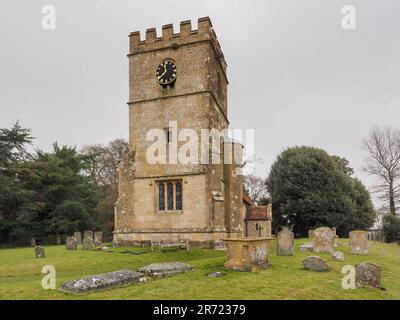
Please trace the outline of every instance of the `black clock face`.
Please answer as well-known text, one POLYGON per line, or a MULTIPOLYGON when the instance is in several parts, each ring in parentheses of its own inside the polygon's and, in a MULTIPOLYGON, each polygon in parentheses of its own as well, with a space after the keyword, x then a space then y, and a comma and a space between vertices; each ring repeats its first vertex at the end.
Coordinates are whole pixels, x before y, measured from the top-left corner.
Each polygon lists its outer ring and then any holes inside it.
POLYGON ((156 78, 159 83, 163 85, 164 84, 169 84, 175 81, 176 79, 178 70, 175 62, 171 60, 167 59, 160 63, 156 70, 156 78))

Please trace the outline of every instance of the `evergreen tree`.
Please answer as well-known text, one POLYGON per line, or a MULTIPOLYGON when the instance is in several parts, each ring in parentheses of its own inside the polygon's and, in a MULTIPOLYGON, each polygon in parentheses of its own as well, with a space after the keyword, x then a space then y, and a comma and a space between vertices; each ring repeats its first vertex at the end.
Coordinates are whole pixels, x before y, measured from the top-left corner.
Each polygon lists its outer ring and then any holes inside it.
POLYGON ((292 226, 296 234, 306 236, 309 229, 323 226, 336 227, 339 235, 343 236, 353 229, 360 228, 367 228, 373 224, 374 212, 369 193, 359 180, 352 176, 354 171, 349 167, 347 160, 336 156, 331 156, 323 150, 316 148, 303 146, 290 148, 281 153, 272 167, 266 183, 271 196, 273 208, 273 227, 275 232, 282 225, 292 226))

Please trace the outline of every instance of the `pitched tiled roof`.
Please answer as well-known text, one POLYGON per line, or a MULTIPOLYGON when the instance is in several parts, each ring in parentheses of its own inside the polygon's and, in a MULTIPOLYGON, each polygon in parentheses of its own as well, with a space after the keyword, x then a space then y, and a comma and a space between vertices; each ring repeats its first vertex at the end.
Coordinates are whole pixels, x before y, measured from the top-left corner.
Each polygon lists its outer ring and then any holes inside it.
POLYGON ((248 206, 252 206, 254 205, 251 199, 247 193, 248 192, 243 191, 243 202, 248 206))

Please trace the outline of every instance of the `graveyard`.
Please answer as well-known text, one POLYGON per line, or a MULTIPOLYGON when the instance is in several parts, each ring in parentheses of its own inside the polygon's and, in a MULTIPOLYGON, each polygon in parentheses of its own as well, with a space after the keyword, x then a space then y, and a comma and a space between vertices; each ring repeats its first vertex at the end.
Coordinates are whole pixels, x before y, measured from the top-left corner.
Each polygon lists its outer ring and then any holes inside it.
POLYGON ((295 239, 293 255, 276 255, 276 239, 272 240, 268 267, 258 269, 253 272, 228 270, 224 268, 227 257, 227 250, 199 249, 182 250, 168 249, 154 252, 148 247, 122 247, 114 248, 108 243, 109 249, 105 251, 89 250, 66 250, 65 245, 44 246, 45 254, 42 258, 35 258, 35 249, 31 247, 4 249, 0 249, 0 299, 38 299, 59 300, 112 299, 244 299, 252 300, 267 299, 344 299, 348 300, 365 299, 400 299, 400 247, 396 244, 388 244, 368 240, 368 255, 350 254, 348 239, 337 239, 340 246, 336 249, 344 253, 344 261, 333 259, 330 253, 300 251, 299 246, 311 241, 305 239, 295 239), (60 291, 61 283, 90 276, 124 269, 136 271, 146 265, 154 263, 176 262, 177 261, 193 266, 193 270, 164 278, 150 280, 88 293, 77 294, 60 291), (375 263, 381 266, 381 289, 371 288, 343 289, 341 285, 343 275, 341 271, 344 265, 356 265, 365 262, 375 263), (318 256, 325 260, 329 267, 329 271, 319 272, 304 269, 302 262, 307 256, 318 256), (44 276, 41 272, 44 265, 53 265, 56 271, 56 289, 43 289, 41 283, 44 276), (221 277, 209 277, 208 274, 220 271, 221 277))

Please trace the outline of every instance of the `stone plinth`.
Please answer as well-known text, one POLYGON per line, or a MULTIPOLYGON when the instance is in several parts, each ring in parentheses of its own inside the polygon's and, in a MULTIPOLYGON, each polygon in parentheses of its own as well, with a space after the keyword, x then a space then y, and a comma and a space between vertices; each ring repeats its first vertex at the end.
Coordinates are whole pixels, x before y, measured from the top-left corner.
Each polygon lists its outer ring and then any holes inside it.
POLYGON ((223 239, 227 246, 227 251, 228 261, 223 265, 227 269, 242 271, 247 271, 252 270, 256 268, 265 268, 269 266, 269 252, 271 244, 272 238, 270 237, 260 237, 256 238, 229 238, 223 239))

